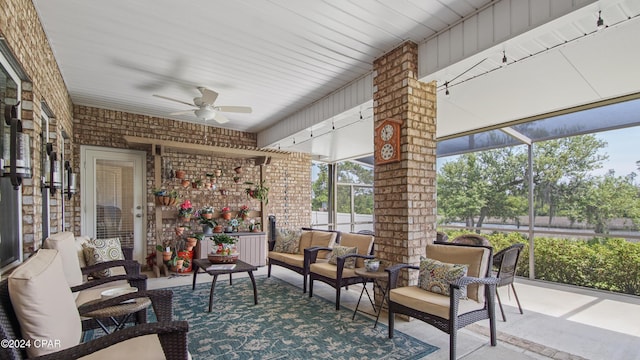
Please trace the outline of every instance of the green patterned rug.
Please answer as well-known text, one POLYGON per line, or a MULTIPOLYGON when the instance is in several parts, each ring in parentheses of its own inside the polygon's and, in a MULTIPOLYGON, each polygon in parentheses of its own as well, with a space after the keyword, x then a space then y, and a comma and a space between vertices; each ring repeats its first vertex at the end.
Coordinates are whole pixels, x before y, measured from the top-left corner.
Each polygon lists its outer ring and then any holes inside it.
MULTIPOLYGON (((174 318, 189 321, 189 350, 194 360, 209 359, 406 359, 419 359, 439 349, 396 330, 393 339, 388 339, 386 325, 378 323, 377 329, 373 328, 374 321, 363 315, 357 314, 355 320, 351 319, 353 312, 346 308, 336 312, 334 303, 317 296, 310 298, 297 287, 276 278, 263 276, 256 278, 258 293, 258 305, 254 305, 251 284, 248 278, 233 279, 233 287, 229 285, 228 276, 220 276, 216 286, 212 313, 207 312, 210 282, 198 284, 193 292, 190 285, 170 288, 174 293, 174 318)), ((148 321, 155 321, 155 317, 151 314, 148 321)))

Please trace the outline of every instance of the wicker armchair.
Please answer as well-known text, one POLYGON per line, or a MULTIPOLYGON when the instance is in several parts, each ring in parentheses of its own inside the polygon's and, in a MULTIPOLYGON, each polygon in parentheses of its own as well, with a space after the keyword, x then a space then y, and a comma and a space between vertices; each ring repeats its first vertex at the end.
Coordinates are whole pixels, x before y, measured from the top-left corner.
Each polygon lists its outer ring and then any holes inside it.
MULTIPOLYGON (((80 306, 85 303, 100 298, 101 292, 108 289, 126 287, 134 287, 144 292, 147 288, 147 276, 141 273, 141 264, 132 259, 133 248, 122 248, 124 260, 117 260, 107 261, 88 266, 82 260, 82 264, 79 259, 83 257, 81 244, 87 237, 76 237, 70 232, 61 232, 50 236, 43 244, 43 248, 55 249, 59 251, 64 263, 64 275, 76 299, 76 305, 80 306), (103 278, 93 278, 90 274, 111 268, 111 275, 103 278)), ((94 318, 83 318, 83 330, 99 328, 99 324, 94 318)), ((145 310, 137 312, 131 320, 136 323, 145 323, 147 314, 145 310)), ((99 319, 107 323, 110 319, 99 319)))
MULTIPOLYGON (((524 314, 518 298, 514 285, 514 278, 515 280, 517 266, 520 254, 525 245, 521 243, 517 243, 501 250, 494 255, 493 260, 493 264, 498 270, 492 274, 498 278, 498 282, 497 287, 506 286, 510 285, 512 290, 520 312, 520 314, 524 314)), ((498 292, 496 290, 496 295, 501 312, 503 321, 507 321, 505 315, 498 292)))
POLYGON ((343 233, 340 238, 340 246, 345 247, 357 247, 357 253, 340 256, 336 257, 336 265, 330 262, 316 262, 317 256, 319 251, 336 249, 318 247, 305 249, 305 265, 309 270, 309 297, 313 297, 313 286, 315 280, 321 281, 331 286, 336 289, 336 310, 340 309, 341 288, 355 284, 359 284, 363 282, 363 278, 355 273, 356 268, 364 268, 364 260, 374 258, 373 253, 374 236, 361 234, 343 233), (351 258, 355 258, 355 268, 346 268, 345 261, 351 258))
POLYGON ((61 285, 65 282, 60 258, 56 250, 41 249, 13 272, 14 273, 0 283, 0 336, 14 344, 22 344, 31 339, 57 340, 61 342, 45 350, 39 349, 37 354, 27 354, 35 349, 3 346, 0 350, 0 359, 25 359, 35 357, 41 359, 75 359, 90 355, 90 359, 133 358, 160 358, 185 360, 189 358, 187 343, 188 321, 172 321, 172 290, 155 290, 132 293, 79 308, 82 313, 117 304, 123 301, 139 297, 147 297, 151 300, 158 322, 142 324, 126 328, 90 341, 79 343, 81 330, 80 317, 70 292, 61 285), (27 276, 22 273, 20 267, 25 267, 27 276))
POLYGON ((447 264, 468 264, 468 273, 449 286, 449 296, 425 290, 417 286, 398 287, 398 278, 402 268, 419 270, 420 267, 407 264, 398 264, 386 269, 389 273, 389 299, 388 324, 389 338, 393 338, 395 314, 403 314, 421 320, 450 335, 450 359, 456 359, 456 352, 457 330, 475 322, 489 318, 491 346, 496 346, 496 331, 494 298, 497 279, 490 276, 492 261, 492 247, 472 246, 450 243, 427 244, 426 253, 427 257, 447 264), (467 297, 462 298, 461 287, 466 287, 467 297))

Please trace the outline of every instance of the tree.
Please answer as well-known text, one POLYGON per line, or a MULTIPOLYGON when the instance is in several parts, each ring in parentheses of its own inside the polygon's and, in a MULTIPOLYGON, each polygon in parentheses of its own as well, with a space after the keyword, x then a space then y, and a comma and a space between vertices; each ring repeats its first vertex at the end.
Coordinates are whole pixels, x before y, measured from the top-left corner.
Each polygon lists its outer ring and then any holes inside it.
MULTIPOLYGON (((438 210, 440 215, 444 215, 445 221, 462 220, 469 226, 481 227, 486 217, 496 217, 504 219, 513 219, 526 214, 528 199, 527 149, 524 145, 461 155, 457 159, 442 166, 438 179, 438 210)), ((577 192, 576 187, 582 186, 590 171, 601 167, 607 156, 597 153, 600 149, 606 146, 606 142, 599 140, 593 135, 582 135, 574 137, 552 140, 535 144, 533 155, 533 179, 537 213, 548 214, 550 218, 554 216, 563 202, 577 192)))
POLYGON ((324 209, 328 204, 328 165, 320 163, 314 163, 313 166, 317 168, 317 179, 313 182, 312 187, 312 211, 319 211, 324 209))
POLYGON ((585 221, 595 226, 595 232, 605 234, 609 233, 608 220, 615 218, 630 218, 636 225, 640 224, 640 198, 639 190, 633 182, 634 176, 630 175, 624 177, 616 176, 614 171, 610 171, 607 175, 593 178, 587 184, 588 186, 582 187, 574 196, 572 202, 573 206, 568 216, 573 220, 585 221))

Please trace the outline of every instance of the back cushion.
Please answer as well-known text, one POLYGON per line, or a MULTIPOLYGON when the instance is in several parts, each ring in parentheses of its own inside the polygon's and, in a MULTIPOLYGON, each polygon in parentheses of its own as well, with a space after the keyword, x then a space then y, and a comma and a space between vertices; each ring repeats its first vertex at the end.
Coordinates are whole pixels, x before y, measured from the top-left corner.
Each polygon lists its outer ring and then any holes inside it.
POLYGON ((295 254, 299 252, 299 246, 301 231, 297 231, 286 229, 278 229, 277 234, 273 251, 277 252, 295 254))
POLYGON ((310 231, 303 231, 301 234, 299 244, 299 252, 300 254, 304 254, 304 249, 311 247, 312 236, 312 232, 310 231))
MULTIPOLYGON (((348 247, 357 247, 357 254, 362 255, 369 255, 372 249, 374 241, 374 237, 370 235, 357 234, 347 233, 343 233, 341 236, 340 245, 348 247)), ((356 267, 359 268, 364 267, 364 259, 359 258, 356 262, 356 267)))
MULTIPOLYGON (((93 239, 83 245, 85 260, 88 266, 94 265, 98 263, 116 260, 124 260, 124 255, 123 255, 120 243, 119 238, 109 238, 107 239, 93 239)), ((90 274, 96 278, 103 278, 111 276, 111 272, 110 269, 104 269, 90 274)))
MULTIPOLYGON (((312 237, 311 246, 328 247, 332 248, 335 244, 335 241, 337 237, 337 233, 333 232, 312 231, 312 237)), ((331 251, 319 251, 318 254, 317 259, 328 259, 331 255, 331 251)))
POLYGON ((28 340, 33 344, 35 339, 53 339, 61 341, 59 346, 32 346, 27 348, 27 354, 31 357, 39 356, 71 347, 80 343, 82 333, 81 320, 68 284, 65 278, 61 257, 57 250, 47 249, 40 249, 9 276, 8 283, 10 298, 20 324, 23 339, 28 340))
POLYGON ((77 254, 81 269, 87 266, 82 245, 87 243, 92 239, 88 236, 83 235, 81 236, 76 236, 75 238, 75 242, 77 254))
POLYGON ((62 232, 60 233, 54 234, 44 240, 43 248, 58 250, 62 259, 62 263, 64 271, 64 274, 69 286, 75 286, 83 283, 83 278, 76 248, 74 233, 68 232, 62 232))
MULTIPOLYGON (((474 277, 486 277, 489 260, 490 250, 484 247, 466 246, 431 244, 426 245, 426 257, 437 260, 442 262, 455 264, 468 265, 467 276, 474 277)), ((467 294, 468 298, 475 300, 479 302, 484 302, 484 285, 472 284, 467 287, 467 294)))

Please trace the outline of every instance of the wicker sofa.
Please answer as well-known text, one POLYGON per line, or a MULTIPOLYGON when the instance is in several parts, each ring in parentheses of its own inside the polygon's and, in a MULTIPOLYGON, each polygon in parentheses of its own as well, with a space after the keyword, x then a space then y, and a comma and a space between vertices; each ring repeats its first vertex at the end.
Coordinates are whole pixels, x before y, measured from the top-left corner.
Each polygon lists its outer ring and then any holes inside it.
MULTIPOLYGON (((340 239, 340 232, 338 231, 313 229, 309 228, 302 228, 300 236, 299 244, 295 252, 293 251, 286 252, 282 251, 276 251, 276 243, 279 231, 276 224, 275 217, 273 215, 269 217, 270 226, 268 244, 269 253, 268 254, 268 277, 271 277, 271 270, 273 265, 281 266, 293 271, 303 276, 303 293, 307 292, 308 271, 309 267, 308 262, 305 266, 305 249, 319 246, 329 248, 333 247, 340 239)), ((323 251, 318 256, 318 262, 327 261, 330 255, 330 251, 323 251)))

